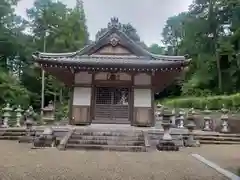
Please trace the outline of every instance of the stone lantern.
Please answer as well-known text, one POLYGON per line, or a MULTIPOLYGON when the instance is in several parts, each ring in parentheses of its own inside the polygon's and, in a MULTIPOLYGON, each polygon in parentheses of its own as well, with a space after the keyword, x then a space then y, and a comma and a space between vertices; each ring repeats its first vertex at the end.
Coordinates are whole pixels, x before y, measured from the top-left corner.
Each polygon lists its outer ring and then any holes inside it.
POLYGON ((7 106, 2 109, 3 113, 3 123, 2 127, 4 128, 8 128, 9 126, 9 124, 8 123, 11 116, 11 111, 14 109, 11 108, 9 103, 8 103, 5 105, 7 106))
POLYGON ((21 127, 21 122, 20 124, 22 116, 23 109, 22 111, 20 104, 16 110, 15 109, 16 115, 16 125, 14 126, 19 127, 21 127))
POLYGON ((209 110, 207 106, 206 106, 204 111, 202 112, 205 114, 204 119, 204 126, 203 130, 206 131, 211 131, 210 124, 212 119, 211 119, 210 115, 211 111, 209 110))
POLYGON ((175 128, 176 124, 176 110, 175 108, 172 110, 171 123, 175 128))
POLYGON ((188 130, 189 135, 186 141, 185 142, 185 146, 190 147, 195 147, 200 146, 200 145, 199 141, 195 140, 194 137, 193 131, 195 127, 196 127, 195 122, 194 123, 196 116, 195 118, 196 113, 194 109, 195 108, 191 108, 189 112, 188 113, 187 119, 188 121, 188 125, 187 123, 186 127, 188 130))
POLYGON ((222 114, 221 119, 222 123, 222 127, 221 131, 222 133, 226 133, 229 132, 229 126, 228 121, 229 119, 228 114, 229 110, 225 108, 225 105, 223 105, 223 108, 221 110, 222 114))
POLYGON ((26 119, 25 124, 27 129, 32 129, 32 128, 34 121, 34 117, 35 113, 32 106, 29 106, 28 110, 25 112, 26 119))
POLYGON ((179 121, 178 125, 178 129, 179 128, 183 129, 184 127, 184 122, 185 118, 184 117, 185 113, 183 109, 181 109, 179 113, 178 121, 179 119, 178 123, 179 121))
POLYGON ((31 106, 26 110, 25 115, 26 120, 25 122, 26 128, 26 132, 25 136, 23 136, 19 139, 19 143, 31 143, 33 140, 32 132, 32 128, 34 121, 34 117, 35 113, 32 106, 31 106))
POLYGON ((164 132, 163 136, 159 141, 159 142, 156 147, 160 151, 178 151, 179 149, 179 147, 173 142, 172 137, 170 133, 170 129, 171 125, 170 121, 172 116, 172 112, 165 109, 163 112, 162 117, 163 115, 162 125, 164 132))
POLYGON ((53 103, 51 100, 48 105, 49 106, 47 106, 41 110, 43 110, 43 115, 42 119, 44 123, 49 124, 53 123, 55 119, 54 115, 55 109, 53 105, 53 103))

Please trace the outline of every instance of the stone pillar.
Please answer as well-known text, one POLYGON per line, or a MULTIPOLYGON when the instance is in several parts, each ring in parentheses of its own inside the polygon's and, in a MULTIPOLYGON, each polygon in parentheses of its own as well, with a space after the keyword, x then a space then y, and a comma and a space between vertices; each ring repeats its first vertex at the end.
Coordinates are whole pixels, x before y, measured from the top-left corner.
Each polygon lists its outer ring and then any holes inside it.
POLYGON ((227 110, 223 104, 223 108, 221 110, 222 114, 221 119, 222 123, 222 127, 221 132, 224 133, 228 133, 229 131, 229 126, 228 121, 229 117, 228 116, 228 111, 229 113, 228 108, 227 110))
POLYGON ((204 119, 204 126, 203 130, 206 131, 211 131, 210 125, 211 121, 211 117, 209 116, 211 112, 207 107, 206 105, 204 112, 203 113, 205 114, 204 119))
POLYGON ((153 115, 154 108, 151 106, 153 105, 152 100, 152 90, 150 89, 139 89, 135 88, 134 91, 134 121, 133 125, 136 126, 148 127, 152 126, 154 119, 154 113, 153 115))
POLYGON ((12 108, 11 108, 9 103, 7 103, 6 108, 5 106, 2 110, 3 112, 3 123, 2 127, 4 128, 8 128, 9 126, 8 122, 9 124, 9 120, 11 116, 11 114, 12 108))
POLYGON ((173 142, 172 137, 170 133, 170 129, 171 125, 170 120, 172 116, 172 113, 170 111, 164 110, 163 115, 162 125, 164 132, 163 136, 159 141, 159 142, 156 147, 160 151, 178 151, 179 149, 179 147, 173 142))
POLYGON ((188 121, 188 125, 187 123, 186 127, 188 130, 188 134, 189 132, 188 138, 185 142, 185 146, 190 147, 196 147, 200 146, 200 145, 199 141, 195 140, 194 137, 193 131, 196 126, 194 120, 195 122, 195 111, 192 107, 188 113, 187 119, 188 121))
POLYGON ((16 110, 15 109, 16 115, 16 125, 14 126, 18 127, 21 127, 21 121, 22 115, 23 109, 22 111, 20 104, 16 110))

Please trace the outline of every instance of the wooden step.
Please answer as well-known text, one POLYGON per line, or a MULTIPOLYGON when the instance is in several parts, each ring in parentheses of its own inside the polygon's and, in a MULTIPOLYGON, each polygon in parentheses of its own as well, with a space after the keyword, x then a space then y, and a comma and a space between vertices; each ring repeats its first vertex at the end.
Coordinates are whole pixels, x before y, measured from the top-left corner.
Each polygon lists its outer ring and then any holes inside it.
POLYGON ((125 146, 109 145, 96 145, 82 144, 78 145, 80 144, 67 144, 66 147, 68 149, 72 149, 89 150, 99 150, 116 151, 123 151, 140 152, 146 152, 146 147, 142 146, 125 146))
POLYGON ((111 120, 106 120, 102 119, 104 120, 94 120, 93 119, 92 124, 130 124, 130 121, 126 120, 115 120, 117 121, 111 120))

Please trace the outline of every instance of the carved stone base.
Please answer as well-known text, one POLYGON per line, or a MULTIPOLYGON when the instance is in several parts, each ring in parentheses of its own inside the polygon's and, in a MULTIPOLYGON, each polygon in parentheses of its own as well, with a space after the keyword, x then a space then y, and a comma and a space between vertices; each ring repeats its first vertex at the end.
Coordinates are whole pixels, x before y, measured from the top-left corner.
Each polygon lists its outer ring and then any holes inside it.
POLYGON ((179 146, 176 145, 173 141, 161 140, 160 140, 156 147, 157 147, 157 150, 162 151, 179 151, 179 146))
POLYGON ((33 145, 34 147, 32 148, 37 148, 52 147, 56 147, 57 145, 57 141, 55 136, 51 135, 40 135, 40 136, 35 138, 33 141, 33 145))

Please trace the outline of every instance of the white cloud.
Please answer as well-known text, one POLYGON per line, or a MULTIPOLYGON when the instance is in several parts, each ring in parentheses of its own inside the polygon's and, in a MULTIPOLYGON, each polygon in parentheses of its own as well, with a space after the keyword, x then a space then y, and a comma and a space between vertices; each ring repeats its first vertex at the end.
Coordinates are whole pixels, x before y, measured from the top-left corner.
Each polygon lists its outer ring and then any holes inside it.
MULTIPOLYGON (((86 15, 88 28, 90 33, 91 39, 94 39, 96 32, 101 28, 105 27, 109 21, 111 17, 118 17, 121 23, 126 23, 130 22, 137 30, 142 40, 147 44, 156 43, 160 43, 161 32, 168 17, 175 15, 183 11, 186 11, 192 0, 127 0, 84 0, 84 4, 86 15)), ((21 0, 16 10, 18 14, 26 16, 25 10, 33 5, 33 0, 21 0)), ((63 0, 61 1, 71 7, 75 4, 75 0, 63 0)))

